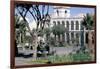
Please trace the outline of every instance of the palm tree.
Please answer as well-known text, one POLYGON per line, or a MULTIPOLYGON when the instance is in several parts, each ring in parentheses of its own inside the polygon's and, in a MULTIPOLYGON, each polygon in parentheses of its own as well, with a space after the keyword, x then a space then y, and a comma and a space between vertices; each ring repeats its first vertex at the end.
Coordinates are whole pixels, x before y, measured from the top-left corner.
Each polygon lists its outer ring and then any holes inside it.
POLYGON ((92 30, 93 28, 93 16, 87 13, 86 16, 84 16, 82 23, 82 24, 84 27, 85 28, 89 30, 92 30))
POLYGON ((15 16, 15 22, 16 34, 16 39, 17 43, 21 45, 23 48, 24 51, 25 42, 26 30, 26 26, 25 21, 19 19, 21 18, 17 16, 15 16))
MULTIPOLYGON (((83 30, 81 34, 82 39, 81 41, 83 48, 84 46, 84 29, 88 30, 88 35, 91 34, 91 31, 89 31, 93 29, 93 16, 87 13, 86 16, 84 16, 81 27, 81 30, 83 30)), ((87 40, 90 41, 89 39, 87 40)), ((89 36, 87 37, 89 38, 89 36)))
MULTIPOLYGON (((18 55, 18 47, 17 46, 19 42, 19 36, 18 38, 19 34, 19 30, 18 32, 17 29, 16 29, 15 34, 16 32, 15 43, 15 53, 17 57, 18 55)), ((16 16, 15 17, 15 28, 16 28, 20 28, 19 27, 20 18, 16 16)))
POLYGON ((45 27, 44 32, 46 36, 47 42, 48 40, 51 32, 50 28, 46 28, 45 27))

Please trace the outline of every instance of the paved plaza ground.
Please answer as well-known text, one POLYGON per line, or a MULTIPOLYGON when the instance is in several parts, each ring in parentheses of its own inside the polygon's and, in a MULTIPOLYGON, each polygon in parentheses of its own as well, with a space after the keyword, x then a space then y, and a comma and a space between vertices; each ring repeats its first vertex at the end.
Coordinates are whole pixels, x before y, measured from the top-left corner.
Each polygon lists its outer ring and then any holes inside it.
MULTIPOLYGON (((53 47, 53 50, 56 50, 56 53, 54 54, 61 55, 65 55, 66 54, 67 55, 72 52, 74 52, 74 51, 79 49, 81 47, 77 46, 79 47, 74 46, 71 46, 67 47, 53 47)), ((34 58, 32 57, 25 58, 23 57, 16 57, 15 60, 15 65, 30 65, 35 63, 32 63, 32 62, 34 58)), ((31 52, 32 54, 33 51, 32 50, 30 51, 25 50, 24 53, 28 54, 26 53, 31 52)), ((20 50, 19 52, 24 52, 20 50)))

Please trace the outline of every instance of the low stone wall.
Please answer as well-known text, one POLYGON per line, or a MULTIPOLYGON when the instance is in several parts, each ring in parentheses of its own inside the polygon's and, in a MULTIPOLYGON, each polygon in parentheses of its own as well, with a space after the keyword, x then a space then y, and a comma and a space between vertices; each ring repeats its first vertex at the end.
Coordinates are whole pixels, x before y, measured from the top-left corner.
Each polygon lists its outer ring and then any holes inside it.
POLYGON ((54 54, 57 55, 67 55, 71 53, 76 51, 77 50, 81 48, 79 47, 74 46, 76 47, 72 46, 69 46, 71 47, 51 47, 50 50, 51 52, 54 51, 54 54))

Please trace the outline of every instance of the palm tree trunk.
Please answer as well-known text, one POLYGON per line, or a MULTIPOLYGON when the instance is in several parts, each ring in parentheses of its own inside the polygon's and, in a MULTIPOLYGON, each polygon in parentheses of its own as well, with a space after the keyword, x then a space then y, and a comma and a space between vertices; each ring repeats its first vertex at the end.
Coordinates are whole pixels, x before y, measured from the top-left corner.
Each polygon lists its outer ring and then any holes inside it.
POLYGON ((84 28, 85 27, 81 26, 82 27, 81 32, 81 47, 82 51, 83 51, 85 47, 84 44, 84 28))
POLYGON ((94 49, 94 47, 93 49, 94 45, 92 42, 92 39, 93 35, 92 34, 90 30, 88 33, 88 47, 91 53, 94 49))
POLYGON ((56 33, 55 35, 55 42, 56 40, 56 33))

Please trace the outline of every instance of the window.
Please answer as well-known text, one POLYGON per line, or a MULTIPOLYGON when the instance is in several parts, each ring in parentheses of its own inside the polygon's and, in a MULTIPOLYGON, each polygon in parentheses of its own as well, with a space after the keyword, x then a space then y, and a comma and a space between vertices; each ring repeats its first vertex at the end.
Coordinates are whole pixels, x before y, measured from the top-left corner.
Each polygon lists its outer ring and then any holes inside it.
POLYGON ((76 42, 78 46, 79 43, 79 33, 76 33, 76 42))
POLYGON ((69 45, 70 37, 69 33, 66 33, 67 38, 67 42, 69 45))
POLYGON ((65 10, 65 15, 67 12, 67 10, 65 10))
POLYGON ((71 35, 71 40, 73 44, 74 42, 74 32, 72 32, 71 35))
POLYGON ((59 17, 59 10, 57 10, 57 14, 59 17))
POLYGON ((62 26, 65 27, 65 23, 66 22, 62 21, 62 26))
POLYGON ((79 30, 79 23, 80 22, 76 21, 76 30, 79 30))
POLYGON ((84 28, 82 24, 82 21, 80 21, 80 29, 83 30, 84 28))
POLYGON ((54 27, 56 25, 56 21, 53 21, 54 27))
POLYGON ((74 21, 71 21, 71 30, 74 30, 74 21))
POLYGON ((85 43, 89 44, 88 43, 88 33, 86 33, 86 37, 85 40, 86 38, 85 43))
POLYGON ((67 21, 66 24, 67 30, 69 30, 69 21, 67 21))
POLYGON ((58 25, 60 25, 60 21, 57 21, 58 25))

